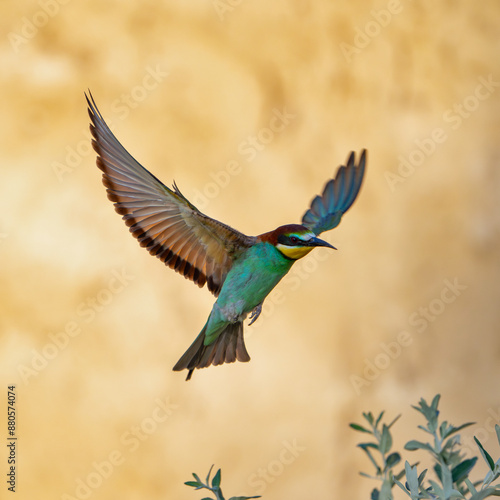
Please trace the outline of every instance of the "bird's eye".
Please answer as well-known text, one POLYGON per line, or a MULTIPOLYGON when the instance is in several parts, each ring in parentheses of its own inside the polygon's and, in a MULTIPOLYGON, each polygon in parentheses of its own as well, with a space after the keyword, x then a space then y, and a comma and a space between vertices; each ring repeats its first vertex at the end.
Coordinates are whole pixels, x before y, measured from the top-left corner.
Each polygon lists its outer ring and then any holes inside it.
POLYGON ((295 236, 291 236, 290 238, 290 242, 294 244, 298 243, 299 239, 295 236))

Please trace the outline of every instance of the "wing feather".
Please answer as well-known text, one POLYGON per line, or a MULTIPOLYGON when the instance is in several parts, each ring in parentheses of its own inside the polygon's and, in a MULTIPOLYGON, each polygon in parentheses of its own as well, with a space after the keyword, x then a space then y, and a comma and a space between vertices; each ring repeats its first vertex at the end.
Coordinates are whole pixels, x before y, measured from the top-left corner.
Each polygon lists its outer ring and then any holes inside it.
POLYGON ((342 215, 348 210, 355 200, 359 192, 363 180, 366 163, 367 150, 363 150, 360 157, 358 164, 356 165, 354 152, 351 152, 346 165, 339 168, 334 179, 330 179, 326 184, 324 188, 321 196, 316 196, 312 201, 309 209, 307 210, 302 219, 302 224, 318 235, 325 231, 335 228, 340 222, 342 215))
POLYGON ((86 96, 91 122, 90 128, 93 138, 92 144, 98 155, 96 164, 103 171, 103 183, 107 190, 107 196, 114 203, 116 211, 122 216, 130 231, 143 247, 170 267, 202 287, 207 284, 209 290, 217 296, 235 258, 257 241, 254 237, 249 237, 203 214, 183 196, 175 183, 171 189, 162 184, 157 178, 138 163, 125 149, 109 129, 89 92, 90 98, 86 96))

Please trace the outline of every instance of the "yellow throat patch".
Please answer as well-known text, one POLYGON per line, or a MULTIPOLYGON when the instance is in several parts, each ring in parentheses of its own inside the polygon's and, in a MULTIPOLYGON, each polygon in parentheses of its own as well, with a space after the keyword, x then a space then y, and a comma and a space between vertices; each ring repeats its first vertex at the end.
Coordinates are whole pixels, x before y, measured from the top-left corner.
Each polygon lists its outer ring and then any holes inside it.
POLYGON ((298 246, 289 246, 278 243, 276 247, 282 254, 291 259, 297 260, 303 257, 316 247, 298 246))

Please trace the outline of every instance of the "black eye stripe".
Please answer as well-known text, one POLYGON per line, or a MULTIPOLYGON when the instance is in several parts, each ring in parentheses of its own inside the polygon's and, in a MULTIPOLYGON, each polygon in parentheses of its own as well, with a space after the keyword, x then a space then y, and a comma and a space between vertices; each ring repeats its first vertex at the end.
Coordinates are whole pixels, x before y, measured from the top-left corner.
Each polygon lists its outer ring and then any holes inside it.
POLYGON ((294 246, 303 245, 307 242, 305 242, 298 237, 294 235, 287 235, 281 234, 280 236, 279 234, 277 241, 281 244, 288 246, 294 246))

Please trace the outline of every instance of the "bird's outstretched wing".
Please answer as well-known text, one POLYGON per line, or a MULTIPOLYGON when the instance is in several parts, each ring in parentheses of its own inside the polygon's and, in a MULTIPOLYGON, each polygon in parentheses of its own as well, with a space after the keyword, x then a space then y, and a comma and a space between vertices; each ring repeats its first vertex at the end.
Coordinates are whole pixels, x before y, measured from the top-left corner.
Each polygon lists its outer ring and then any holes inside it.
POLYGON ((309 209, 307 210, 302 219, 302 224, 318 235, 323 232, 335 228, 340 222, 342 216, 350 207, 358 195, 362 182, 364 174, 366 161, 366 150, 363 150, 357 165, 355 163, 355 153, 351 152, 346 165, 341 166, 338 170, 335 178, 328 181, 325 186, 322 195, 314 198, 309 209))
POLYGON ((97 155, 97 165, 103 172, 103 183, 107 189, 108 198, 114 203, 116 211, 122 215, 131 232, 147 250, 177 272, 192 280, 201 287, 206 283, 209 290, 217 296, 236 256, 255 243, 255 238, 247 236, 203 214, 185 198, 174 183, 172 190, 166 187, 153 175, 138 163, 124 148, 109 129, 89 92, 90 98, 86 95, 91 122, 90 129, 94 139, 92 143, 97 155))

